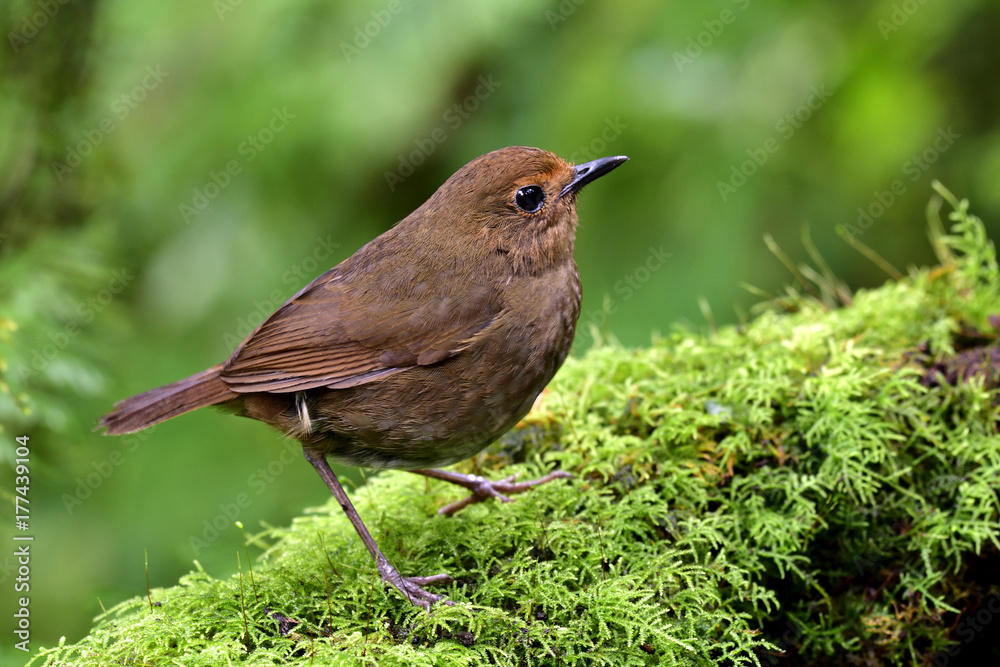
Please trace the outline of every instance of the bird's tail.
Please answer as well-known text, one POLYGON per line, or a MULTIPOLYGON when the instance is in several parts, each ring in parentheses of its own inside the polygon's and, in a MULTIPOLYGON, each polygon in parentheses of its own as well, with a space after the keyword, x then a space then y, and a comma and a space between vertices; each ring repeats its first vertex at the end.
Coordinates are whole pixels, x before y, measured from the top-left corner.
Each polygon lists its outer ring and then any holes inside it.
POLYGON ((183 380, 150 390, 117 403, 112 412, 102 418, 97 429, 106 428, 106 435, 118 435, 136 432, 163 421, 198 408, 219 404, 238 397, 219 376, 223 365, 220 364, 183 380))

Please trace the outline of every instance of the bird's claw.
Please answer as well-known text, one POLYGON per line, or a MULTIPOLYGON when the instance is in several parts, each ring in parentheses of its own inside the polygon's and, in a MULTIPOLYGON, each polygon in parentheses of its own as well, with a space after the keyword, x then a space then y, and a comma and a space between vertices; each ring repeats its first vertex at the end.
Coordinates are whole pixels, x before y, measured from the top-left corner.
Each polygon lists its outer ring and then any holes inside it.
POLYGON ((506 495, 521 493, 533 487, 561 478, 570 478, 574 476, 566 471, 556 470, 538 479, 521 482, 516 482, 517 474, 511 475, 501 480, 491 481, 482 477, 470 475, 463 475, 464 479, 453 478, 447 480, 469 489, 472 493, 468 497, 450 504, 438 510, 438 514, 445 515, 454 514, 469 505, 484 501, 490 498, 496 498, 503 502, 511 502, 515 500, 506 495))
POLYGON ((396 588, 413 604, 421 607, 430 613, 430 606, 437 602, 451 606, 455 603, 441 595, 424 590, 423 586, 428 585, 452 583, 453 579, 450 575, 443 573, 425 577, 403 577, 380 553, 376 564, 382 580, 396 588))

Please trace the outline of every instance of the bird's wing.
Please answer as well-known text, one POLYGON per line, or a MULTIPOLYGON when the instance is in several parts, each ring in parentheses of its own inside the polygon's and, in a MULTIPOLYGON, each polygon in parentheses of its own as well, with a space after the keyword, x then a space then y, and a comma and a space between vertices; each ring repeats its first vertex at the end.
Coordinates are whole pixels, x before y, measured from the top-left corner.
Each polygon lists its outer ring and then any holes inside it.
POLYGON ((438 363, 462 351, 472 337, 493 321, 499 309, 491 302, 489 289, 466 285, 452 291, 429 294, 412 285, 401 286, 402 293, 393 295, 382 288, 377 295, 352 288, 335 267, 318 278, 269 317, 234 353, 222 370, 221 377, 234 392, 293 392, 319 387, 344 388, 366 383, 412 367, 438 363))

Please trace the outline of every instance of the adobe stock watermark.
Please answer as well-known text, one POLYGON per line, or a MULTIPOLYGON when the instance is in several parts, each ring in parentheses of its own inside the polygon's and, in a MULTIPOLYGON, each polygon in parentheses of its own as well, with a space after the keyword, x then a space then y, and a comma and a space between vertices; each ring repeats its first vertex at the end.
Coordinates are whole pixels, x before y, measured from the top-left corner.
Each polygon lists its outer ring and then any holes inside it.
POLYGON ((0 563, 0 584, 5 583, 12 573, 16 573, 17 569, 16 563, 9 554, 4 555, 2 563, 0 563))
POLYGON ((237 147, 237 153, 241 159, 231 159, 218 171, 210 170, 207 181, 200 187, 194 187, 191 201, 179 203, 179 211, 186 224, 198 217, 223 190, 231 183, 233 178, 243 172, 244 166, 254 161, 276 138, 288 125, 290 120, 295 119, 296 115, 289 113, 286 106, 279 110, 275 107, 267 124, 256 133, 248 136, 237 147))
POLYGON ((59 356, 61 352, 67 348, 72 340, 81 333, 84 327, 89 324, 135 279, 135 275, 126 267, 113 271, 105 287, 92 296, 78 302, 75 308, 76 318, 69 321, 59 330, 50 332, 48 336, 49 342, 33 350, 28 364, 20 363, 14 372, 23 381, 44 371, 53 360, 59 356))
POLYGON ((371 20, 362 25, 355 26, 353 33, 354 37, 351 43, 342 41, 339 46, 345 58, 348 63, 375 40, 390 23, 394 17, 403 12, 406 4, 410 4, 413 0, 389 0, 384 9, 370 10, 371 20))
POLYGON ((71 515, 87 500, 125 463, 127 454, 132 453, 138 449, 140 445, 147 441, 157 427, 154 426, 148 429, 116 438, 115 442, 124 446, 120 449, 112 449, 104 458, 90 462, 92 470, 83 476, 76 477, 74 490, 73 494, 63 493, 61 498, 67 513, 71 515))
POLYGON ((556 30, 559 24, 566 21, 576 10, 580 6, 587 0, 561 0, 555 11, 549 10, 545 11, 545 16, 549 23, 552 30, 556 30))
POLYGON ((502 84, 494 80, 493 74, 487 76, 478 76, 478 83, 473 93, 446 109, 442 115, 443 126, 438 126, 425 137, 414 140, 415 149, 406 154, 398 154, 398 166, 396 170, 384 172, 384 177, 390 192, 394 191, 396 187, 415 172, 415 168, 423 164, 427 158, 435 152, 437 147, 449 139, 449 127, 451 132, 457 131, 460 127, 502 84))
MULTIPOLYGON (((606 323, 609 316, 614 314, 640 290, 648 283, 654 273, 661 269, 673 253, 666 253, 662 244, 657 247, 650 246, 644 261, 616 282, 613 287, 615 294, 619 295, 619 299, 612 297, 606 297, 601 308, 591 310, 581 318, 585 326, 582 328, 589 333, 592 325, 600 328, 606 323)), ((577 336, 576 341, 581 340, 582 336, 577 336)))
POLYGON ((66 153, 63 161, 53 160, 50 165, 59 182, 69 176, 95 148, 103 142, 104 138, 112 133, 119 127, 119 123, 125 120, 170 73, 163 71, 160 65, 154 66, 147 66, 145 70, 146 74, 142 81, 131 90, 113 100, 110 107, 113 116, 106 116, 99 121, 96 127, 82 131, 83 138, 75 144, 66 146, 66 153))
POLYGON ((292 464, 303 459, 301 446, 296 440, 282 440, 281 450, 278 456, 249 476, 247 480, 247 485, 252 493, 240 492, 229 502, 219 504, 219 511, 213 516, 202 521, 202 529, 200 535, 191 534, 187 540, 196 557, 204 549, 219 538, 221 534, 239 518, 243 511, 250 507, 256 498, 263 494, 270 485, 292 464))
POLYGON ((923 151, 914 155, 902 165, 901 170, 906 179, 896 179, 890 183, 888 190, 873 191, 873 199, 868 205, 858 206, 856 224, 845 225, 845 231, 852 236, 859 236, 865 233, 908 189, 907 181, 913 183, 919 180, 944 153, 948 151, 961 136, 948 125, 947 129, 939 127, 934 139, 923 151))
POLYGON ((213 0, 213 7, 215 10, 218 18, 221 22, 225 20, 225 15, 236 10, 236 8, 242 5, 243 0, 213 0))
MULTIPOLYGON (((331 236, 317 237, 315 247, 312 253, 291 267, 282 274, 282 283, 290 285, 292 290, 297 290, 310 282, 329 267, 330 261, 341 244, 332 242, 331 236)), ((245 317, 238 318, 235 331, 223 333, 223 339, 228 349, 232 351, 241 343, 272 313, 286 302, 285 290, 275 288, 263 301, 254 301, 254 310, 245 317)))
POLYGON ((892 9, 889 15, 888 19, 879 19, 877 26, 884 40, 887 42, 891 34, 900 30, 919 9, 927 3, 927 0, 904 0, 901 3, 893 4, 892 9))
POLYGON ((606 118, 604 126, 600 134, 588 143, 579 147, 567 158, 570 163, 578 164, 606 156, 606 147, 619 138, 628 125, 620 121, 620 117, 616 116, 614 119, 606 118))
POLYGON ((62 5, 68 4, 70 0, 40 0, 37 5, 38 9, 22 19, 18 32, 12 31, 8 33, 8 41, 15 55, 46 27, 51 20, 60 10, 62 5))
POLYGON ((752 177, 756 174, 772 155, 780 150, 783 141, 789 140, 826 102, 833 94, 825 85, 811 86, 803 102, 792 111, 786 114, 775 123, 774 128, 779 137, 769 136, 760 147, 745 150, 749 158, 738 164, 731 165, 729 178, 725 181, 717 180, 716 186, 722 201, 725 202, 752 177))
MULTIPOLYGON (((691 64, 705 52, 723 33, 728 25, 733 24, 738 17, 737 12, 727 7, 721 11, 716 18, 704 20, 703 25, 705 29, 692 36, 688 37, 686 48, 682 51, 674 51, 672 55, 674 63, 680 73, 683 73, 685 67, 691 64)), ((739 12, 745 11, 750 4, 750 0, 731 0, 739 12)))
MULTIPOLYGON (((983 602, 975 614, 969 613, 962 615, 962 619, 955 628, 955 635, 966 645, 972 642, 977 635, 987 630, 996 617, 1000 616, 1000 595, 994 594, 983 602)), ((952 659, 960 655, 962 650, 962 646, 953 644, 935 654, 929 663, 935 667, 945 667, 950 664, 952 659)), ((990 629, 995 634, 998 628, 994 627, 990 629)))

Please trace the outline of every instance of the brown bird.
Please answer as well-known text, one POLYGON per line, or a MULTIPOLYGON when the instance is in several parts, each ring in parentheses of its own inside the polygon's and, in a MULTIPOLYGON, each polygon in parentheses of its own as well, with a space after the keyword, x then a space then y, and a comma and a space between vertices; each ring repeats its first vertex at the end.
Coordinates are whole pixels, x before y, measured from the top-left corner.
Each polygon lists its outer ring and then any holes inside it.
POLYGON ((215 405, 264 422, 303 443, 304 454, 333 493, 376 562, 381 578, 425 610, 443 597, 424 590, 423 585, 451 582, 451 576, 402 577, 377 547, 327 462, 327 457, 354 466, 403 469, 462 485, 473 495, 440 510, 446 515, 492 496, 509 502, 507 495, 571 474, 556 470, 539 479, 517 483, 513 476, 497 481, 432 468, 464 460, 482 450, 522 419, 570 351, 580 309, 581 287, 573 255, 577 222, 576 199, 579 189, 628 160, 625 156, 608 157, 573 166, 552 153, 535 148, 509 147, 480 156, 457 171, 417 210, 297 293, 260 325, 225 362, 188 378, 124 400, 99 422, 109 436, 130 433, 201 407, 215 405))

